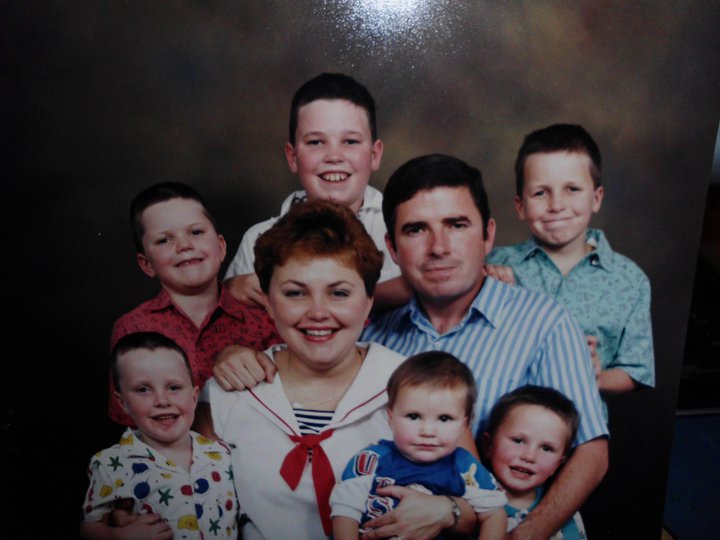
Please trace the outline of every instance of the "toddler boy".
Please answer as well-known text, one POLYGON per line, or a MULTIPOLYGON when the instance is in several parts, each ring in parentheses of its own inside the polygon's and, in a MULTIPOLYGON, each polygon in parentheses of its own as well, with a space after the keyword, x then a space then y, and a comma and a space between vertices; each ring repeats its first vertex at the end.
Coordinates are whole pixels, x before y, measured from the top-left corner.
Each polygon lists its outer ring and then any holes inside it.
MULTIPOLYGON (((358 216, 377 246, 385 255, 379 284, 375 293, 375 306, 387 307, 406 302, 410 297, 410 292, 405 287, 398 268, 389 256, 385 242, 386 229, 382 214, 382 194, 368 184, 371 174, 379 168, 383 151, 383 143, 377 136, 374 99, 365 87, 346 74, 324 73, 304 83, 296 92, 291 103, 289 131, 289 141, 285 146, 285 154, 290 170, 297 175, 303 190, 290 194, 282 204, 280 215, 284 215, 293 204, 308 199, 325 199, 347 206, 358 216)), ((268 230, 279 219, 275 217, 252 226, 245 234, 238 250, 225 275, 225 279, 232 294, 246 304, 262 306, 265 302, 254 269, 254 244, 259 235, 268 230)))
MULTIPOLYGON (((264 349, 280 341, 272 321, 264 310, 245 306, 234 298, 218 282, 218 273, 226 252, 225 240, 216 230, 215 222, 201 197, 195 190, 184 184, 168 182, 154 185, 136 195, 131 204, 130 218, 139 266, 149 277, 158 277, 161 287, 159 295, 120 317, 114 324, 111 340, 112 347, 125 335, 138 332, 158 332, 174 340, 187 352, 195 381, 201 388, 211 375, 216 354, 229 345, 237 344, 264 349)), ((130 418, 124 412, 111 387, 110 416, 114 421, 130 426, 130 418)))
MULTIPOLYGON (((547 294, 565 305, 579 321, 587 337, 596 371, 599 390, 604 394, 627 392, 641 386, 654 386, 654 360, 650 310, 650 283, 641 269, 629 259, 612 250, 602 231, 588 228, 592 215, 600 210, 604 192, 601 182, 601 156, 597 144, 580 125, 556 124, 526 135, 515 164, 516 184, 515 205, 519 218, 528 224, 532 238, 524 243, 494 249, 488 257, 487 263, 511 267, 517 285, 547 294)), ((503 280, 502 270, 489 265, 487 272, 503 280)))
POLYGON ((392 485, 406 486, 431 494, 448 496, 456 523, 461 511, 454 497, 461 497, 467 500, 476 512, 481 525, 480 539, 504 538, 507 517, 502 509, 506 498, 484 466, 468 451, 457 446, 463 434, 469 434, 470 420, 477 394, 474 378, 469 369, 449 353, 432 351, 410 357, 395 370, 388 382, 388 421, 395 441, 382 440, 356 454, 347 465, 340 483, 334 488, 331 499, 334 539, 358 538, 360 525, 394 509, 398 499, 378 493, 377 489, 392 485))
POLYGON ((230 451, 223 443, 209 439, 190 431, 198 398, 199 388, 194 383, 187 356, 175 342, 159 333, 139 333, 126 335, 117 342, 111 357, 111 370, 120 403, 137 426, 136 430, 128 428, 117 445, 99 452, 91 459, 89 467, 90 485, 86 496, 81 534, 85 539, 112 538, 111 533, 121 531, 130 538, 184 538, 237 538, 238 506, 233 484, 230 451), (110 513, 117 508, 131 513, 125 525, 113 530, 109 523, 110 513))
MULTIPOLYGON (((508 532, 516 527, 540 501, 548 481, 569 456, 577 431, 579 416, 573 402, 554 389, 529 385, 519 388, 501 397, 491 411, 486 429, 482 437, 483 455, 498 482, 502 485, 508 500, 505 509, 508 516, 508 532)), ((580 514, 576 513, 551 540, 578 540, 587 538, 580 514)))

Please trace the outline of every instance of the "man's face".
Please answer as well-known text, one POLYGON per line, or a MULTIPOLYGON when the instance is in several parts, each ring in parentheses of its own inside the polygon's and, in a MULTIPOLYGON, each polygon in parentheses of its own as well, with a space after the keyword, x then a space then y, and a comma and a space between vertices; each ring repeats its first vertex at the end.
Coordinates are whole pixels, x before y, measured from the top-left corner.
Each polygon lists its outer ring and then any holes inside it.
POLYGON ((494 241, 495 225, 492 219, 487 223, 487 239, 483 239, 483 225, 481 215, 467 187, 440 187, 421 191, 413 197, 397 206, 394 235, 395 246, 387 239, 392 258, 399 266, 404 277, 414 290, 425 308, 467 308, 483 284, 485 254, 491 250, 494 241))

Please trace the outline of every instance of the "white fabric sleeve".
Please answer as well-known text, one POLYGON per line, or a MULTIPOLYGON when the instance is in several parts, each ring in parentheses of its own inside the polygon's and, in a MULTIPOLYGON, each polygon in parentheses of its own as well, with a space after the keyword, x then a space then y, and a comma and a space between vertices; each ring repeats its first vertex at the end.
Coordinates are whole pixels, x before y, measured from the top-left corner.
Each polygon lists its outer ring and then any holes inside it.
POLYGON ((482 489, 476 486, 467 486, 463 497, 473 508, 476 513, 482 513, 494 511, 503 507, 507 502, 507 498, 504 492, 499 490, 494 490, 482 489))
POLYGON ((374 475, 366 475, 347 479, 335 485, 330 498, 331 512, 331 517, 340 516, 350 517, 360 523, 365 509, 369 493, 374 479, 374 475))
POLYGON ((247 230, 243 237, 236 253, 225 273, 224 280, 226 280, 237 275, 244 275, 254 273, 254 246, 257 239, 261 234, 265 232, 273 225, 277 218, 272 218, 265 221, 255 224, 247 230))

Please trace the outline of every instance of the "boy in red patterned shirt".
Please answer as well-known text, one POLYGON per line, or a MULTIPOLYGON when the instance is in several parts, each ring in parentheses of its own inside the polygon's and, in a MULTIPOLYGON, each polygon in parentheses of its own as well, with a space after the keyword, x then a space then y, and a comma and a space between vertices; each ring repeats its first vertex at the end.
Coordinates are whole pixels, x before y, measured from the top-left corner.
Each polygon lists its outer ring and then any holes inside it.
MULTIPOLYGON (((135 196, 131 204, 130 218, 139 266, 146 275, 159 278, 161 290, 158 296, 140 305, 117 320, 112 331, 111 348, 126 334, 141 332, 158 332, 173 340, 187 352, 195 382, 201 387, 212 374, 215 355, 227 346, 237 344, 263 350, 280 341, 273 322, 263 309, 249 307, 236 300, 218 281, 218 271, 227 251, 224 237, 217 233, 215 223, 200 195, 187 185, 173 182, 155 184, 135 196)), ((126 425, 132 425, 132 421, 122 408, 111 387, 109 414, 114 421, 126 425)))

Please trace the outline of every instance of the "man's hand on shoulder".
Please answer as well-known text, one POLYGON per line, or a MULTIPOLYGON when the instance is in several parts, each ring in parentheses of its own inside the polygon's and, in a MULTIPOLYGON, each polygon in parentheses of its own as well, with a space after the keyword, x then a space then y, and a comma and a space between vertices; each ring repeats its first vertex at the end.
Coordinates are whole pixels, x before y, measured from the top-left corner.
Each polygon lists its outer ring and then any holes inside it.
POLYGON ((251 389, 261 382, 272 382, 277 368, 263 352, 239 345, 232 345, 225 348, 217 355, 213 369, 213 376, 221 387, 227 391, 251 389))

